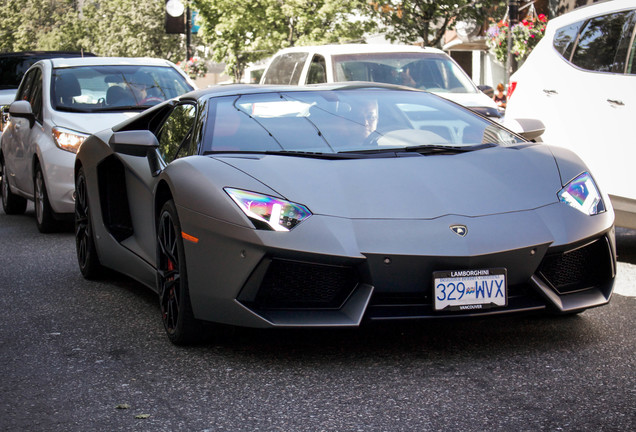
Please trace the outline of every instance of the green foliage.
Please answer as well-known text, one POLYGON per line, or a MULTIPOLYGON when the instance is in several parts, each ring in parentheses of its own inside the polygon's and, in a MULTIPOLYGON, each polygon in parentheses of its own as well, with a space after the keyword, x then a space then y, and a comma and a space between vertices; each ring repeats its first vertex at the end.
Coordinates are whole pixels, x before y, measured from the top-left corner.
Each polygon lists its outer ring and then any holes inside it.
POLYGON ((423 46, 436 46, 440 45, 446 30, 453 29, 457 22, 472 19, 482 23, 485 18, 490 13, 492 6, 500 4, 502 0, 405 0, 399 1, 371 0, 368 4, 367 13, 378 18, 386 27, 386 35, 390 40, 405 43, 413 43, 423 41, 423 46))
POLYGON ((200 32, 205 43, 212 51, 212 60, 226 63, 226 71, 238 81, 248 63, 259 60, 271 55, 280 49, 287 46, 343 42, 360 40, 363 34, 373 26, 372 22, 354 18, 354 13, 363 9, 367 2, 359 0, 344 2, 340 0, 245 0, 238 2, 231 0, 192 0, 193 7, 198 10, 202 26, 200 32))
POLYGON ((166 34, 164 29, 165 9, 165 2, 161 0, 144 1, 134 0, 86 0, 82 10, 83 20, 90 29, 84 40, 95 54, 106 56, 141 56, 165 58, 174 61, 185 58, 185 50, 180 35, 166 34))
POLYGON ((182 35, 167 35, 164 28, 165 4, 164 0, 85 0, 80 12, 78 0, 2 0, 0 11, 0 51, 57 50, 89 51, 101 56, 142 56, 166 58, 175 61, 185 58, 185 49, 182 35))
MULTIPOLYGON (((212 52, 212 60, 227 64, 226 71, 238 81, 247 65, 271 55, 287 46, 361 41, 364 34, 373 30, 381 21, 390 40, 410 43, 423 40, 425 45, 438 45, 446 29, 452 28, 457 21, 473 18, 481 21, 493 4, 500 4, 502 0, 351 0, 188 0, 191 8, 198 11, 201 27, 199 40, 212 52)), ((185 60, 185 43, 183 35, 166 34, 164 28, 165 0, 0 0, 0 51, 17 51, 37 49, 87 51, 104 56, 145 56, 166 58, 175 62, 185 60)), ((197 36, 193 36, 193 46, 198 45, 197 36)))
POLYGON ((77 25, 77 13, 74 0, 3 0, 0 9, 0 51, 18 51, 52 49, 57 50, 80 50, 81 46, 77 42, 83 30, 77 25))

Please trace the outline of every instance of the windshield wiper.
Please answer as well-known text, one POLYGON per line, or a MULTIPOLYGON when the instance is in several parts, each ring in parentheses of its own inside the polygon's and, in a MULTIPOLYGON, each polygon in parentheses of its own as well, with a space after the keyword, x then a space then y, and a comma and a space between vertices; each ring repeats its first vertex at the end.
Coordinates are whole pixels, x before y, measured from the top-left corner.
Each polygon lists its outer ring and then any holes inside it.
POLYGON ((91 110, 91 112, 103 112, 124 111, 139 111, 147 109, 154 105, 126 105, 124 106, 120 106, 102 107, 91 110))
POLYGON ((439 145, 429 145, 409 146, 399 150, 395 149, 393 151, 414 152, 422 154, 447 153, 450 154, 462 153, 480 150, 497 146, 496 144, 490 143, 484 143, 468 146, 461 146, 439 145))
POLYGON ((57 106, 55 109, 58 111, 66 112, 81 113, 89 113, 93 111, 91 110, 83 109, 79 108, 64 106, 57 106))
POLYGON ((267 151, 263 153, 270 155, 274 155, 293 156, 310 158, 329 159, 335 159, 352 158, 354 155, 345 155, 341 153, 337 153, 327 152, 328 153, 318 152, 301 151, 291 150, 282 150, 278 151, 267 151))
POLYGON ((311 158, 326 159, 348 159, 357 157, 353 154, 334 153, 312 152, 306 151, 284 150, 251 151, 229 150, 213 150, 209 151, 205 151, 203 155, 236 154, 255 154, 270 155, 287 156, 311 158))

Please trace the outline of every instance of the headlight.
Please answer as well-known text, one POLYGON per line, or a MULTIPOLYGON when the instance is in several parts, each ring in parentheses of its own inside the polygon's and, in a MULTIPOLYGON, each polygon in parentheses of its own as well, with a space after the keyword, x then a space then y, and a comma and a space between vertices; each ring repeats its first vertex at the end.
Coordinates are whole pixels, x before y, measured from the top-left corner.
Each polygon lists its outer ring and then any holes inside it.
POLYGON ((595 215, 606 211, 603 201, 597 188, 591 176, 588 172, 584 172, 567 184, 558 194, 559 200, 565 203, 587 215, 595 215))
POLYGON ((257 229, 271 229, 277 231, 289 231, 301 222, 311 216, 311 213, 305 206, 262 194, 230 188, 224 188, 226 192, 252 221, 257 229))
POLYGON ((52 130, 55 143, 58 147, 62 149, 76 154, 80 146, 83 142, 89 135, 79 132, 59 127, 54 127, 52 130))

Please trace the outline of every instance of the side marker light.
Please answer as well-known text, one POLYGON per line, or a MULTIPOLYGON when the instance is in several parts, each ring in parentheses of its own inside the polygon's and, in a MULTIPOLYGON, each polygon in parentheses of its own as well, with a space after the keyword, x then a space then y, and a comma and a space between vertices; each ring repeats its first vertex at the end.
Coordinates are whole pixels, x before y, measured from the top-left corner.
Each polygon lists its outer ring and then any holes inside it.
POLYGON ((199 239, 182 231, 182 238, 196 244, 197 243, 199 242, 199 239))

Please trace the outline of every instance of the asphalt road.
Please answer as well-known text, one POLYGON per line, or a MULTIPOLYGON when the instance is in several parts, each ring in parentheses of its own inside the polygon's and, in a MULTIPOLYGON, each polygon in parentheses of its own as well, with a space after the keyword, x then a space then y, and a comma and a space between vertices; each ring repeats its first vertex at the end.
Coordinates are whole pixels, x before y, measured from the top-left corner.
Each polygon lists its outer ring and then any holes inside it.
POLYGON ((77 268, 72 232, 44 235, 37 232, 31 206, 26 216, 6 216, 0 209, 0 371, 0 431, 493 431, 636 431, 636 231, 618 230, 620 262, 615 294, 609 305, 569 317, 526 316, 462 321, 395 324, 343 331, 241 331, 219 342, 210 341, 194 347, 178 349, 164 336, 155 295, 132 280, 114 276, 99 282, 84 281, 77 268))

